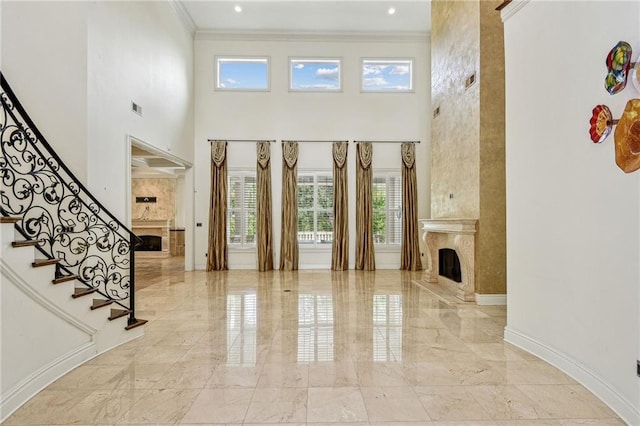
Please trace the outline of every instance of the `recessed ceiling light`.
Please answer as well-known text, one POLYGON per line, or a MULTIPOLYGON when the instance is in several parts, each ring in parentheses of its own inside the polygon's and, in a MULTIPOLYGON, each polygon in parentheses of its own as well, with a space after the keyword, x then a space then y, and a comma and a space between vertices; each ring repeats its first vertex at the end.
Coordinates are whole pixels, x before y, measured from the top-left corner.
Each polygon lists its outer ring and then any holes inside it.
POLYGON ((234 11, 238 13, 242 12, 242 7, 239 5, 235 5, 234 10, 236 10, 234 11))
POLYGON ((394 15, 396 11, 397 10, 393 7, 390 7, 388 10, 388 14, 390 15, 394 15))

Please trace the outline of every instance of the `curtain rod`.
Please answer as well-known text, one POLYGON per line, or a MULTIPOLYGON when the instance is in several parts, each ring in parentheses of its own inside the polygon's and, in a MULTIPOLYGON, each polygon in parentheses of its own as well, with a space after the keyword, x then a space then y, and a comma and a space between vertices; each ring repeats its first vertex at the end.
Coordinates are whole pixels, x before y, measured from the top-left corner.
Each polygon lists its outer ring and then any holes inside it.
POLYGON ((419 141, 413 141, 395 140, 391 140, 385 141, 381 140, 379 141, 354 141, 354 143, 407 143, 418 144, 421 142, 419 141))
POLYGON ((281 140, 284 142, 289 142, 310 143, 326 143, 343 142, 347 142, 348 144, 348 140, 304 140, 286 139, 281 140))
POLYGON ((210 143, 216 141, 234 142, 239 143, 249 142, 253 143, 260 142, 276 142, 276 140, 264 139, 249 140, 245 139, 208 139, 209 144, 210 143))

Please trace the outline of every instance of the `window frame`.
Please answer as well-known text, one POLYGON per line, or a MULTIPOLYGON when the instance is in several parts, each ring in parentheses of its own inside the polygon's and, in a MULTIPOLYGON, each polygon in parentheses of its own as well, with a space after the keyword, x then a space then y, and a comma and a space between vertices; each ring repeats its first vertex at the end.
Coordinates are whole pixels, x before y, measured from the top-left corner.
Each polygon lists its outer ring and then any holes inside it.
MULTIPOLYGON (((372 191, 375 184, 376 178, 384 177, 385 181, 385 205, 384 209, 385 217, 385 242, 375 242, 375 230, 374 233, 374 245, 377 251, 379 249, 392 251, 396 251, 400 249, 402 241, 402 177, 401 169, 374 169, 372 177, 372 191), (390 178, 397 178, 400 183, 399 195, 400 199, 400 205, 396 208, 390 206, 388 200, 389 198, 390 178), (390 217, 390 213, 396 213, 399 215, 400 237, 400 241, 396 242, 389 242, 391 234, 390 217)), ((372 205, 372 214, 382 209, 376 209, 372 205)))
POLYGON ((361 58, 360 65, 360 89, 361 93, 415 93, 414 69, 415 61, 413 57, 393 58, 374 58, 367 57, 361 58), (382 65, 385 64, 389 66, 396 65, 409 65, 409 87, 406 89, 392 89, 394 88, 376 89, 368 88, 365 85, 365 66, 368 63, 378 64, 382 65))
POLYGON ((257 173, 255 169, 250 169, 245 168, 229 170, 227 174, 227 229, 226 231, 227 245, 230 250, 255 250, 257 246, 257 228, 253 243, 246 243, 247 229, 242 229, 240 234, 241 238, 241 242, 237 243, 231 243, 231 236, 230 219, 232 211, 240 212, 241 218, 241 228, 248 227, 249 221, 247 215, 252 212, 245 209, 245 198, 246 193, 245 186, 247 177, 252 177, 255 179, 256 191, 256 196, 253 213, 256 218, 256 227, 257 225, 257 173), (241 185, 242 185, 240 193, 242 198, 240 204, 241 207, 232 209, 230 205, 231 178, 242 176, 241 185))
POLYGON ((248 56, 226 55, 216 55, 214 58, 214 91, 231 92, 270 92, 271 71, 270 56, 248 56), (239 62, 260 62, 264 61, 266 65, 266 73, 265 77, 266 81, 266 87, 262 88, 232 87, 227 87, 221 86, 220 77, 221 79, 220 62, 225 60, 239 62))
MULTIPOLYGON (((312 170, 307 169, 298 171, 296 186, 299 195, 300 177, 313 176, 313 207, 300 210, 298 197, 298 225, 301 211, 309 211, 313 212, 313 232, 314 236, 312 243, 302 242, 298 239, 298 245, 301 250, 332 250, 333 237, 329 243, 321 243, 317 242, 317 234, 322 231, 318 230, 318 212, 329 213, 333 227, 332 234, 335 232, 335 218, 333 218, 333 209, 334 197, 331 198, 331 208, 323 208, 319 206, 318 199, 318 177, 327 177, 331 180, 332 195, 336 185, 333 181, 333 174, 332 170, 326 169, 318 169, 312 170)), ((298 234, 301 232, 298 228, 298 234)))
POLYGON ((288 86, 289 92, 303 92, 326 93, 339 93, 343 91, 342 84, 342 57, 289 57, 288 62, 288 70, 289 82, 288 86), (337 80, 338 86, 337 88, 296 88, 294 84, 295 75, 294 66, 297 63, 306 63, 320 64, 324 63, 331 64, 337 64, 338 72, 338 76, 337 80))

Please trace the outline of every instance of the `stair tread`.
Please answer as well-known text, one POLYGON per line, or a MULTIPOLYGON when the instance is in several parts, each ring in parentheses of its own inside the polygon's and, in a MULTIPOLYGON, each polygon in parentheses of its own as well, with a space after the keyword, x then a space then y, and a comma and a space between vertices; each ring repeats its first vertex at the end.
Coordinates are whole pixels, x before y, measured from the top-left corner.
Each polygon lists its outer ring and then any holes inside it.
POLYGON ((0 217, 0 223, 15 223, 19 222, 22 218, 18 217, 7 217, 4 216, 0 217))
POLYGON ((19 247, 34 246, 38 245, 40 241, 38 240, 23 240, 21 241, 13 241, 12 243, 12 247, 19 247))
POLYGON ((110 317, 108 318, 110 321, 119 318, 129 315, 130 311, 131 310, 125 309, 116 309, 112 308, 110 317))
POLYGON ((70 275, 58 277, 52 280, 53 285, 54 284, 58 284, 75 280, 79 277, 77 275, 73 274, 74 275, 70 275))
POLYGON ((54 265, 60 261, 57 259, 38 259, 31 263, 33 267, 40 267, 50 265, 54 265))
POLYGON ((99 289, 96 288, 80 287, 76 287, 72 296, 74 298, 82 297, 83 296, 94 293, 99 289))
POLYGON ((107 306, 113 303, 113 300, 105 299, 93 299, 93 303, 91 307, 89 308, 92 310, 99 309, 99 308, 107 306))
POLYGON ((149 321, 141 319, 137 319, 133 322, 128 324, 125 328, 125 330, 130 330, 134 328, 136 328, 145 324, 149 321))

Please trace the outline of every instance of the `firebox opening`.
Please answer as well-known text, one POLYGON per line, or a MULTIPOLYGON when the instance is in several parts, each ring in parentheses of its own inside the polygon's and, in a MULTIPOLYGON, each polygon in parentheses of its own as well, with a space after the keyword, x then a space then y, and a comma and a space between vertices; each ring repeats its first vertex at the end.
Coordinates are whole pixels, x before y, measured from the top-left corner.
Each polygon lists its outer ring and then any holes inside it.
POLYGON ((444 249, 439 249, 438 260, 439 258, 439 275, 443 276, 452 280, 459 283, 462 282, 461 269, 460 262, 457 254, 455 250, 446 248, 442 248, 444 249))
POLYGON ((146 235, 139 235, 139 237, 144 242, 134 250, 138 251, 162 251, 162 239, 160 236, 146 235))

